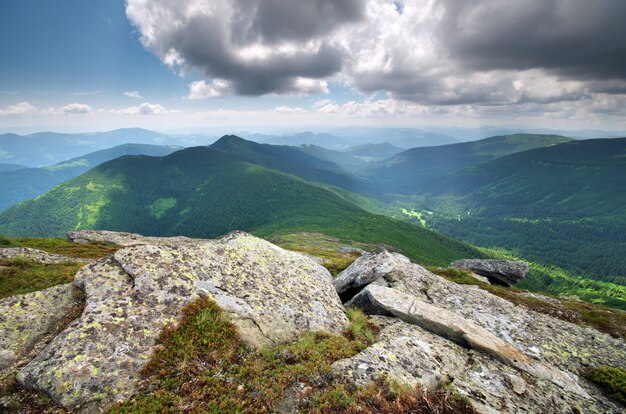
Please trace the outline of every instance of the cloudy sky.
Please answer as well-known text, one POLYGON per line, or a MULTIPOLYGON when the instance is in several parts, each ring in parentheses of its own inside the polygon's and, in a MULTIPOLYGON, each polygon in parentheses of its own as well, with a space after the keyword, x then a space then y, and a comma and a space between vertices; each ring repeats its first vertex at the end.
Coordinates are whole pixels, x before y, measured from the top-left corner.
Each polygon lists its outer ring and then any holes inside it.
POLYGON ((301 128, 343 125, 447 126, 515 125, 577 129, 626 130, 626 0, 307 0, 57 0, 1 0, 0 5, 0 130, 44 128, 95 130, 132 126, 171 129, 229 126, 245 128, 268 126, 301 128))

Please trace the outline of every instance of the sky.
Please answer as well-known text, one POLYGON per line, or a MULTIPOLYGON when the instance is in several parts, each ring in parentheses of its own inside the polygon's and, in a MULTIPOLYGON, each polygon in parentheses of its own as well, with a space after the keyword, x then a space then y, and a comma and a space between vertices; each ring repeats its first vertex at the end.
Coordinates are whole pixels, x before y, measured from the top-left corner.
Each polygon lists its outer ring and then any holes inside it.
POLYGON ((92 131, 136 126, 162 130, 198 130, 222 127, 245 129, 290 128, 297 130, 342 126, 465 127, 519 125, 531 128, 626 130, 626 2, 622 0, 306 0, 1 0, 0 5, 0 131, 92 131))

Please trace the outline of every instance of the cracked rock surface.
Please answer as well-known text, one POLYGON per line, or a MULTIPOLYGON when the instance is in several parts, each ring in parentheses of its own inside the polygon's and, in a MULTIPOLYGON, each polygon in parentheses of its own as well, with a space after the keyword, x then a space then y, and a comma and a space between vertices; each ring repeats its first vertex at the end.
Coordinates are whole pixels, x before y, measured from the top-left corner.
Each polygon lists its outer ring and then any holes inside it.
POLYGON ((606 365, 624 368, 626 363, 626 347, 624 340, 520 307, 475 286, 459 285, 434 274, 397 253, 382 252, 363 256, 336 277, 334 284, 338 292, 361 289, 346 305, 358 307, 378 319, 388 321, 378 342, 357 356, 336 363, 334 367, 337 372, 360 383, 372 382, 378 375, 385 375, 400 382, 429 385, 447 377, 453 378, 453 387, 472 400, 479 412, 489 413, 546 412, 577 412, 618 413, 624 410, 608 400, 600 390, 580 376, 587 368, 606 365), (479 361, 468 370, 467 360, 479 361), (514 395, 525 395, 524 402, 514 395), (388 329, 390 323, 397 328, 388 329))
POLYGON ((292 341, 306 331, 342 332, 348 322, 328 271, 312 260, 300 254, 286 251, 263 240, 244 233, 233 233, 217 241, 195 240, 179 244, 170 238, 165 245, 139 245, 119 250, 113 255, 90 264, 79 271, 74 282, 87 295, 84 314, 58 336, 33 360, 19 372, 18 379, 26 386, 46 393, 67 408, 81 411, 94 412, 132 395, 141 370, 152 354, 158 336, 163 328, 178 321, 183 307, 203 295, 211 296, 238 327, 243 339, 256 347, 292 341))

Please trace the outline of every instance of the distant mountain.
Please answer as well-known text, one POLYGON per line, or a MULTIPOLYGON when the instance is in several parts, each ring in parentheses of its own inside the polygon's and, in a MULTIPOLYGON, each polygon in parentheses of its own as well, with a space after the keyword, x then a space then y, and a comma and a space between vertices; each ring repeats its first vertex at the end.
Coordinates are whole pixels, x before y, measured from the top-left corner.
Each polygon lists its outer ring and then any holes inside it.
POLYGON ((429 181, 442 175, 470 165, 490 160, 510 154, 536 148, 545 147, 572 141, 569 137, 551 135, 515 134, 513 135, 492 137, 483 140, 432 147, 411 148, 373 166, 366 173, 367 177, 389 192, 394 192, 402 194, 413 194, 420 193, 429 181))
POLYGON ((368 143, 377 144, 388 142, 395 146, 402 148, 408 148, 444 145, 469 140, 467 139, 458 139, 442 133, 412 128, 391 128, 369 127, 346 127, 331 131, 332 134, 343 139, 349 139, 353 144, 352 146, 368 143))
POLYGON ((256 134, 252 134, 244 135, 245 138, 255 142, 276 145, 298 146, 305 145, 315 145, 334 150, 342 150, 358 144, 363 143, 363 141, 355 141, 349 138, 341 138, 330 134, 324 133, 303 132, 292 135, 284 135, 280 136, 276 135, 256 134))
POLYGON ((427 220, 431 227, 456 237, 484 246, 496 246, 519 252, 530 260, 554 264, 577 273, 626 285, 626 190, 626 138, 575 141, 517 153, 474 165, 440 177, 434 180, 415 197, 415 206, 431 212, 427 220))
POLYGON ((80 176, 59 185, 40 197, 18 204, 0 215, 0 234, 61 237, 67 229, 94 228, 138 232, 149 235, 184 235, 198 237, 214 237, 235 229, 253 231, 264 235, 303 231, 323 233, 349 240, 389 244, 427 263, 444 265, 454 258, 482 255, 477 251, 461 243, 407 223, 368 213, 329 188, 307 182, 297 177, 247 162, 239 156, 216 149, 223 146, 246 145, 246 141, 228 137, 214 148, 200 147, 185 149, 161 158, 143 156, 123 157, 102 164, 80 176))
POLYGON ((138 155, 163 156, 181 148, 170 146, 162 146, 139 144, 126 144, 84 155, 49 167, 16 169, 7 171, 0 171, 0 212, 19 202, 41 195, 57 184, 79 175, 99 164, 126 155, 138 155))
MULTIPOLYGON (((236 155, 249 162, 283 172, 295 175, 304 179, 334 186, 350 191, 373 196, 377 191, 371 184, 351 174, 344 168, 334 162, 315 155, 305 149, 293 146, 261 144, 228 134, 212 144, 210 148, 236 155)), ((329 149, 322 152, 329 153, 329 149)))
POLYGON ((37 167, 50 165, 88 153, 128 143, 163 145, 176 145, 176 141, 167 135, 138 128, 130 128, 105 132, 72 134, 65 134, 50 132, 44 132, 23 136, 12 134, 0 135, 0 162, 6 162, 26 165, 30 167, 37 167))
POLYGON ((4 164, 0 163, 0 172, 12 171, 21 169, 28 168, 28 167, 23 165, 17 164, 4 164))
POLYGON ((351 148, 344 151, 346 153, 364 160, 365 161, 382 161, 404 151, 404 149, 393 145, 388 142, 386 142, 379 144, 366 144, 351 148))

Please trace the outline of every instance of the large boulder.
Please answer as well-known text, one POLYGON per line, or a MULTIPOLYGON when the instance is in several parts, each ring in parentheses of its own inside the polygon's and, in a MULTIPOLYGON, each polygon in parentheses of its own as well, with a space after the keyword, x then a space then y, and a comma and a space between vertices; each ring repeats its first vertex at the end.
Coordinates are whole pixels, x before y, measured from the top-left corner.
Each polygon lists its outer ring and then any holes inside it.
POLYGON ((334 371, 359 385, 369 384, 382 377, 411 386, 417 385, 433 390, 442 384, 447 384, 470 401, 477 412, 486 414, 547 413, 622 413, 622 409, 599 393, 590 398, 583 398, 577 393, 570 392, 548 380, 536 377, 501 362, 483 353, 469 349, 415 325, 408 324, 396 318, 376 316, 372 319, 382 326, 377 342, 353 357, 335 362, 332 367, 334 371))
POLYGON ((64 284, 36 292, 14 296, 0 300, 0 374, 29 355, 35 346, 42 342, 46 337, 65 327, 68 317, 80 310, 82 303, 82 294, 71 284, 64 284))
POLYGON ((505 260, 483 259, 466 259, 453 261, 449 267, 467 270, 473 273, 487 278, 490 283, 508 286, 512 286, 520 280, 525 277, 528 270, 528 264, 522 262, 505 260))
POLYGON ((180 243, 170 239, 163 246, 143 245, 119 250, 113 255, 85 267, 77 274, 75 282, 86 293, 86 307, 83 315, 52 341, 45 350, 19 372, 18 379, 26 386, 46 393, 67 408, 93 412, 132 395, 141 370, 154 350, 157 337, 163 328, 178 321, 183 307, 202 296, 211 296, 238 327, 243 338, 253 346, 266 346, 294 340, 305 331, 341 332, 348 323, 328 270, 303 255, 283 250, 265 241, 244 233, 233 233, 218 241, 197 241, 180 243))

